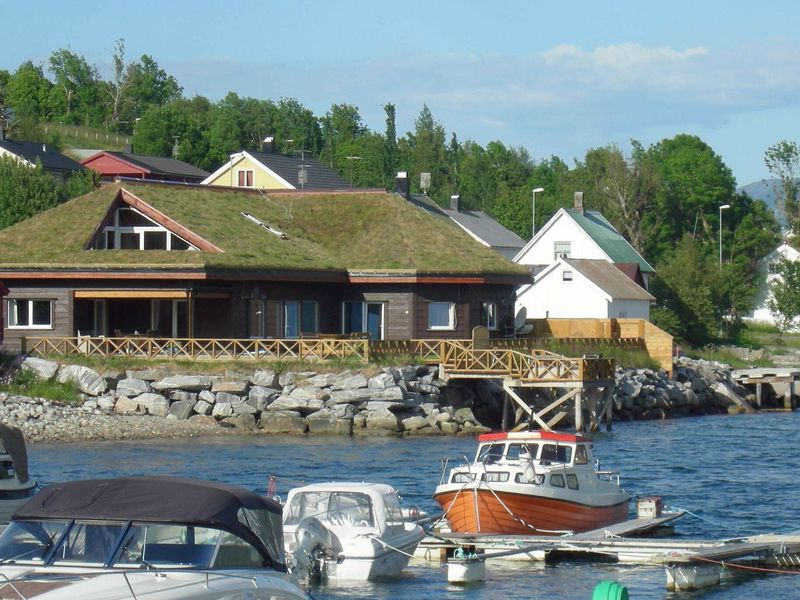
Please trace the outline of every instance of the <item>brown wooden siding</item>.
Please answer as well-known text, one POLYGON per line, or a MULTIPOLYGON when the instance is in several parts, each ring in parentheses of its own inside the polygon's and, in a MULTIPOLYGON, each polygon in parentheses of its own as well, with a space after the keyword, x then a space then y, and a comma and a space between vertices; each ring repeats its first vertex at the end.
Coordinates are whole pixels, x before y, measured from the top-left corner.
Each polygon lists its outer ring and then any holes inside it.
POLYGON ((5 351, 18 352, 21 347, 21 339, 26 336, 37 336, 41 337, 56 336, 74 336, 72 301, 72 289, 64 287, 47 287, 33 286, 29 287, 17 286, 10 287, 9 295, 3 299, 2 305, 4 329, 4 336, 1 348, 5 351), (8 327, 8 299, 40 299, 53 301, 52 314, 52 329, 17 329, 8 327))

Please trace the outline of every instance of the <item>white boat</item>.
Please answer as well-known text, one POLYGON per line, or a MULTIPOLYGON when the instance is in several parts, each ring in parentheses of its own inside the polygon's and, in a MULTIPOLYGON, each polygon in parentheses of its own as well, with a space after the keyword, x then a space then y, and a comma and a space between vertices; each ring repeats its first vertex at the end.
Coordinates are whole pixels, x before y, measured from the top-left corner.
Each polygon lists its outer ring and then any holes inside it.
POLYGON ((10 521, 11 515, 37 492, 38 488, 37 482, 29 478, 26 447, 24 437, 20 429, 12 426, 0 425, 0 528, 10 521))
POLYGON ((111 600, 230 600, 246 598, 256 600, 305 600, 309 597, 286 571, 281 530, 281 506, 262 496, 234 486, 186 478, 164 477, 138 477, 80 481, 47 486, 18 510, 0 538, 0 598, 20 598, 42 600, 73 600, 80 598, 111 600))
POLYGON ((631 495, 621 488, 618 474, 599 469, 599 462, 593 462, 591 440, 580 436, 553 432, 532 431, 488 434, 480 435, 477 453, 472 462, 456 466, 448 472, 445 463, 440 484, 434 492, 434 498, 442 508, 451 530, 456 533, 480 534, 548 535, 584 532, 627 520, 631 495))
POLYGON ((425 533, 418 524, 408 521, 404 516, 397 491, 389 485, 372 483, 334 482, 314 484, 290 490, 284 508, 284 540, 288 555, 298 576, 330 581, 369 580, 396 576, 405 568, 425 533))

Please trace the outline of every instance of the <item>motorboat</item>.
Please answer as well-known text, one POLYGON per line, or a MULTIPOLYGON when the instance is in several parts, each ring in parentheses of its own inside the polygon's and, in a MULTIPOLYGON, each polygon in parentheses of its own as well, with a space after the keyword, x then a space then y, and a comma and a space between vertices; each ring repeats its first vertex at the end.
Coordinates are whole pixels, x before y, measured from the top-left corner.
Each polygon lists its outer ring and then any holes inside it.
POLYGON ((23 598, 41 600, 72 600, 76 598, 172 600, 232 600, 237 597, 268 600, 305 600, 309 596, 288 573, 285 562, 281 529, 281 506, 269 499, 239 487, 188 478, 166 477, 134 477, 67 482, 47 486, 18 510, 0 537, 0 598, 23 598))
POLYGON ((599 461, 593 461, 591 440, 577 435, 544 431, 482 434, 478 438, 479 445, 474 460, 448 469, 449 460, 444 462, 441 480, 434 493, 434 498, 441 507, 451 531, 458 533, 483 534, 555 535, 584 532, 628 520, 630 495, 620 485, 619 474, 600 469, 599 461))
POLYGON ((17 427, 0 424, 0 528, 10 521, 11 515, 34 495, 38 490, 37 482, 29 477, 26 446, 24 436, 21 430, 17 427))
POLYGON ((397 491, 389 485, 376 483, 335 482, 312 484, 290 490, 283 511, 284 542, 293 570, 299 577, 325 581, 372 580, 396 576, 405 568, 425 533, 421 526, 405 518, 397 491))

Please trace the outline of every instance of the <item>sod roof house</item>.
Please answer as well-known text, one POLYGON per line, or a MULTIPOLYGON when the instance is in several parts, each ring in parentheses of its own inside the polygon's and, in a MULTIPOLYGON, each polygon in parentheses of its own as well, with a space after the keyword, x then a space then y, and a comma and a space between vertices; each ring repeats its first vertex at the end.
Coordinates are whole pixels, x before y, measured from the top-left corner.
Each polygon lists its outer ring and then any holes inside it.
POLYGON ((209 173, 190 164, 173 158, 136 154, 129 152, 101 151, 83 160, 82 165, 99 173, 104 181, 112 180, 117 177, 132 177, 141 179, 187 183, 198 183, 207 177, 209 173))
POLYGON ((343 193, 271 192, 172 184, 127 181, 111 184, 0 231, 0 277, 10 291, 3 305, 6 349, 19 348, 24 336, 131 335, 207 338, 292 338, 329 333, 369 333, 373 339, 466 338, 476 324, 495 330, 513 317, 513 289, 528 279, 527 270, 479 244, 453 224, 423 212, 393 193, 348 191, 343 193))

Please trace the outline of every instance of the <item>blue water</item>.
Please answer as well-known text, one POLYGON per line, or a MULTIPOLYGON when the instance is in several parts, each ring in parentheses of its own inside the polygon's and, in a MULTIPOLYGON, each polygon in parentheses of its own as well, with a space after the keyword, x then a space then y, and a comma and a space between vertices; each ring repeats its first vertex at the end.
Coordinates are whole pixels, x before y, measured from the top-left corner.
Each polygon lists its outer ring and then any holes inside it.
MULTIPOLYGON (((688 509, 695 514, 678 521, 676 536, 718 538, 765 532, 786 532, 800 529, 798 506, 797 432, 800 427, 800 412, 708 417, 616 424, 613 432, 595 437, 595 454, 606 467, 621 471, 624 488, 634 493, 662 496, 667 505, 688 509)), ((415 504, 432 513, 437 508, 430 496, 439 480, 442 457, 472 455, 476 445, 472 438, 398 439, 259 437, 230 437, 180 441, 103 442, 62 445, 32 445, 29 449, 32 474, 44 483, 81 478, 128 475, 167 474, 215 479, 264 492, 268 475, 278 476, 278 493, 283 496, 294 485, 327 480, 361 480, 391 483, 401 491, 406 504, 415 504)), ((607 578, 627 585, 632 599, 800 598, 800 574, 740 577, 716 587, 688 594, 666 593, 664 568, 578 562, 544 566, 526 563, 489 564, 486 582, 465 588, 447 585, 445 568, 435 565, 410 567, 400 580, 313 590, 317 600, 340 598, 542 599, 547 598, 589 599, 597 582, 607 578)))

